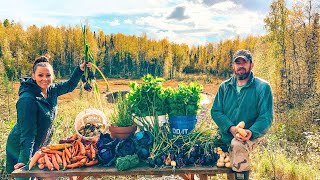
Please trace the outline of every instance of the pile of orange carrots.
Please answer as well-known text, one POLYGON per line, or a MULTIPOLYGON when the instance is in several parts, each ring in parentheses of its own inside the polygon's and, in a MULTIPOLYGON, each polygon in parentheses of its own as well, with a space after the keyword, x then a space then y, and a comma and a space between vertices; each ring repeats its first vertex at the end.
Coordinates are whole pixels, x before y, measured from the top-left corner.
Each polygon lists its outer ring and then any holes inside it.
POLYGON ((29 162, 29 170, 31 170, 36 164, 40 170, 46 168, 50 170, 58 170, 63 169, 63 170, 72 168, 76 168, 84 166, 92 166, 99 163, 97 159, 96 160, 97 152, 96 141, 92 141, 89 143, 83 143, 81 138, 75 134, 67 139, 71 143, 56 144, 52 144, 42 148, 35 153, 29 162))

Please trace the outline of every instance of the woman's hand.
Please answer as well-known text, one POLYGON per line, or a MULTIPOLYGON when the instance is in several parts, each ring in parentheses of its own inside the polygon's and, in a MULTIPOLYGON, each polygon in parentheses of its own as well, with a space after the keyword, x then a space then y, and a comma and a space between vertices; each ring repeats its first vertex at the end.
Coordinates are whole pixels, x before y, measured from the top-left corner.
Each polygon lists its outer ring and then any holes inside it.
POLYGON ((14 168, 15 170, 20 168, 26 165, 23 163, 18 163, 14 165, 14 168))
POLYGON ((83 72, 84 70, 85 65, 86 66, 90 69, 92 66, 90 62, 86 64, 85 60, 81 65, 80 63, 80 68, 83 72))

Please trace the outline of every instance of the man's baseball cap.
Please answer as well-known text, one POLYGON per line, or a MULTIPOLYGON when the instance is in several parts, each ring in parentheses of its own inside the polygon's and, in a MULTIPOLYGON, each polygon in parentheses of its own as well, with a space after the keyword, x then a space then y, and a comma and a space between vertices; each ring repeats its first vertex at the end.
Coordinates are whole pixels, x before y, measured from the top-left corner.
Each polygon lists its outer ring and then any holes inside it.
POLYGON ((242 58, 246 60, 246 61, 250 61, 252 64, 253 60, 252 62, 252 56, 250 52, 250 51, 242 49, 240 50, 239 50, 234 54, 233 58, 233 62, 235 62, 238 58, 242 58))

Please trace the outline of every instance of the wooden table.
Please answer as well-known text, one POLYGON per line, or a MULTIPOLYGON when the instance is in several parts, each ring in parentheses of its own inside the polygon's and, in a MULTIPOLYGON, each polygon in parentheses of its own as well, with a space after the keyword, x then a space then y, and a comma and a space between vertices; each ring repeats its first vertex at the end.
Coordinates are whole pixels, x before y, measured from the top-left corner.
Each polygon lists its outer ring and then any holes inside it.
POLYGON ((45 178, 52 177, 70 177, 70 179, 77 177, 80 179, 91 176, 97 177, 106 176, 128 176, 149 175, 162 176, 175 175, 179 175, 185 179, 190 179, 190 180, 194 178, 193 174, 198 174, 200 177, 200 179, 207 179, 208 176, 213 176, 217 174, 227 174, 227 180, 234 180, 235 178, 232 170, 229 168, 205 167, 206 166, 192 167, 186 167, 178 169, 173 170, 172 168, 152 168, 144 166, 139 167, 132 169, 124 171, 119 171, 114 167, 93 166, 95 167, 87 167, 56 171, 49 171, 36 169, 29 171, 23 168, 16 170, 12 173, 12 177, 16 178, 39 177, 45 178))

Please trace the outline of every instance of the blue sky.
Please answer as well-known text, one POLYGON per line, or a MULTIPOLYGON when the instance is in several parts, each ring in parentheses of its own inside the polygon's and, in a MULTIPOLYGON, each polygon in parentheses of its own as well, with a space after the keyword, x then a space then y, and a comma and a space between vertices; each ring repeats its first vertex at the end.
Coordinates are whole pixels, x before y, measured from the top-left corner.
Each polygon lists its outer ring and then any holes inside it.
POLYGON ((119 32, 128 35, 135 35, 140 36, 145 32, 149 38, 156 39, 160 39, 167 38, 170 42, 185 43, 189 45, 202 45, 209 42, 217 42, 223 39, 233 38, 237 36, 244 37, 250 34, 257 35, 265 34, 263 18, 268 14, 271 0, 176 0, 85 0, 17 0, 8 0, 1 2, 0 11, 0 20, 2 21, 7 18, 21 23, 25 27, 29 26, 34 24, 38 26, 48 25, 59 26, 63 25, 70 26, 80 25, 86 21, 89 23, 91 30, 97 31, 99 28, 107 34, 119 32))

